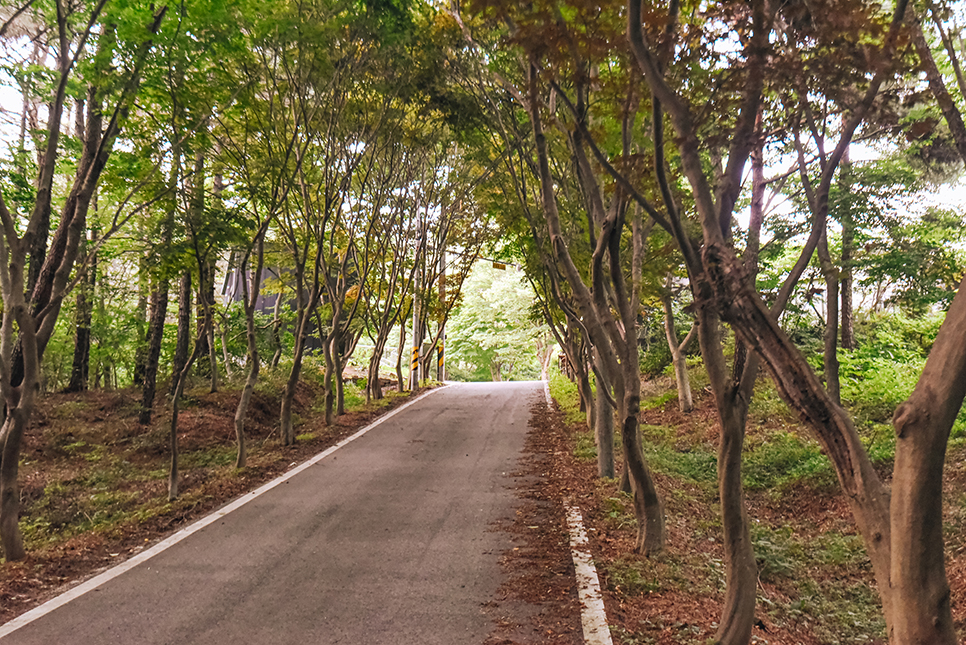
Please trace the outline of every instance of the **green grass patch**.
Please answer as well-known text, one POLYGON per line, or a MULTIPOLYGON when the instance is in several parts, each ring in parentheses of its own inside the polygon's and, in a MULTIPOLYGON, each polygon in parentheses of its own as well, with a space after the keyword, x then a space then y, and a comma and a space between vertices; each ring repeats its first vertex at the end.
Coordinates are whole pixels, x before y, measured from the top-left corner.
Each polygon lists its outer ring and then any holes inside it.
POLYGON ((672 400, 676 400, 678 397, 676 390, 669 390, 659 395, 647 398, 646 400, 642 401, 641 406, 642 411, 662 408, 668 402, 672 400))
POLYGON ((366 408, 366 401, 363 381, 362 388, 354 383, 345 383, 343 387, 344 404, 346 411, 358 411, 366 408))
POLYGON ((237 454, 237 447, 233 445, 229 446, 217 446, 208 448, 204 450, 195 451, 181 455, 180 460, 180 465, 184 468, 215 467, 221 467, 234 464, 237 454))
POLYGON ((639 596, 660 591, 661 585, 652 561, 632 555, 625 555, 603 565, 610 588, 616 592, 628 596, 639 596))
POLYGON ((793 434, 780 431, 773 434, 759 444, 746 450, 743 466, 743 475, 745 486, 751 490, 782 489, 792 484, 808 481, 818 484, 834 485, 834 474, 828 458, 822 454, 817 442, 802 439, 793 434))
POLYGON ((749 405, 748 419, 761 423, 773 423, 777 420, 793 423, 797 422, 797 416, 781 398, 774 384, 770 378, 759 378, 755 386, 754 395, 749 405))
POLYGON ((580 399, 577 384, 572 382, 557 369, 551 369, 548 379, 548 385, 551 395, 564 414, 566 422, 571 425, 586 425, 586 413, 579 409, 580 399))
POLYGON ((597 459, 597 451, 595 437, 592 430, 587 432, 580 432, 576 434, 573 453, 575 458, 582 461, 593 461, 597 459))
POLYGON ((603 500, 603 510, 612 525, 619 529, 636 527, 636 520, 632 507, 632 498, 628 494, 617 492, 616 496, 608 497, 603 500))
POLYGON ((653 445, 645 445, 645 455, 652 469, 668 476, 704 485, 714 485, 717 479, 716 460, 715 454, 699 449, 695 449, 685 452, 666 445, 653 445))

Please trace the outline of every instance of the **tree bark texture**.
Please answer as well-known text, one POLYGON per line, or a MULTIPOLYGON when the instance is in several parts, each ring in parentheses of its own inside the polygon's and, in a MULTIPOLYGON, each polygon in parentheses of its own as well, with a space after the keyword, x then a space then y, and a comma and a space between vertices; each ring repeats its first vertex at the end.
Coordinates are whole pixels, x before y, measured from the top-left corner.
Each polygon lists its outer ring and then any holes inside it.
MULTIPOLYGON (((721 511, 726 582, 724 602, 715 641, 722 645, 744 645, 750 641, 754 624, 757 589, 757 565, 752 545, 741 476, 743 443, 745 435, 748 400, 751 394, 738 392, 740 377, 730 386, 717 314, 711 306, 699 308, 698 334, 720 422, 719 445, 717 460, 718 484, 721 511)), ((757 373, 757 360, 751 369, 757 373)), ((739 366, 735 371, 744 372, 739 366)))
POLYGON ((255 267, 251 274, 251 286, 249 286, 247 257, 241 264, 240 271, 243 288, 243 301, 246 325, 247 361, 248 371, 236 411, 234 420, 237 448, 235 468, 244 468, 247 464, 247 445, 245 431, 245 423, 247 412, 258 377, 260 366, 255 318, 256 307, 261 284, 261 277, 264 261, 264 227, 257 234, 254 246, 255 260, 255 267))
POLYGON ((145 366, 147 358, 148 348, 148 276, 146 257, 141 253, 139 260, 138 300, 136 311, 136 317, 137 335, 133 371, 133 385, 139 387, 143 386, 145 366))
POLYGON ((295 395, 303 360, 306 333, 309 315, 307 311, 301 310, 298 315, 295 336, 295 343, 292 367, 283 393, 280 410, 280 427, 283 445, 293 445, 295 441, 295 434, 292 414, 295 395))
POLYGON ((176 346, 172 360, 172 373, 170 391, 173 395, 177 386, 178 376, 187 362, 191 339, 191 331, 190 324, 192 301, 192 278, 190 270, 185 270, 182 274, 179 284, 179 301, 176 346))
POLYGON ((399 343, 397 349, 396 371, 397 381, 397 392, 405 392, 405 383, 403 376, 402 364, 405 359, 406 345, 406 326, 405 321, 408 315, 400 318, 400 328, 399 343))
POLYGON ((777 323, 745 278, 744 272, 731 250, 718 243, 706 247, 703 255, 717 308, 740 337, 761 356, 782 397, 813 431, 833 465, 861 532, 866 539, 866 545, 880 589, 887 623, 891 620, 893 606, 889 575, 891 534, 889 520, 889 493, 878 478, 862 443, 847 413, 833 401, 801 354, 777 323))
POLYGON ((838 308, 839 300, 839 272, 832 262, 827 241, 827 232, 823 232, 818 245, 818 255, 826 286, 826 325, 824 335, 824 373, 827 391, 832 400, 837 404, 841 404, 840 389, 839 363, 837 357, 839 312, 838 308))
POLYGON ((86 278, 78 285, 75 301, 75 340, 70 379, 66 391, 75 392, 86 391, 88 387, 89 377, 91 338, 91 328, 93 313, 93 301, 96 284, 96 256, 89 260, 86 278))
POLYGON ((148 425, 151 421, 156 388, 158 369, 168 304, 168 293, 169 289, 167 281, 162 279, 155 287, 151 294, 150 301, 150 318, 148 330, 148 348, 143 375, 141 408, 139 414, 139 424, 148 425))
POLYGON ((897 440, 891 503, 891 584, 895 617, 892 623, 892 642, 901 644, 924 643, 952 644, 957 641, 950 608, 950 593, 945 570, 942 518, 942 476, 949 434, 966 395, 966 292, 965 279, 952 303, 912 395, 896 410, 893 420, 897 440))
POLYGON ((597 384, 596 401, 593 407, 595 411, 595 420, 593 426, 597 448, 598 477, 615 478, 614 429, 615 410, 608 400, 606 392, 609 387, 608 383, 598 378, 597 384))
POLYGON ((690 333, 683 343, 678 342, 670 293, 666 292, 661 294, 661 299, 665 315, 665 333, 672 359, 672 364, 675 376, 679 402, 679 409, 683 412, 691 412, 694 407, 692 394, 687 369, 686 356, 685 352, 692 336, 690 333))

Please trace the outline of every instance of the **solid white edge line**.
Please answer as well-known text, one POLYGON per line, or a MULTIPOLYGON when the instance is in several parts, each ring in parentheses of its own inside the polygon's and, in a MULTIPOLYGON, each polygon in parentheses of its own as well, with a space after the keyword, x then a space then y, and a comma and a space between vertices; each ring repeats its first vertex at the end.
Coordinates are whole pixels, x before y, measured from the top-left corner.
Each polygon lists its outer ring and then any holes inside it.
POLYGON ((0 626, 0 639, 13 632, 130 570, 218 520, 319 462, 342 447, 352 442, 376 427, 429 395, 447 388, 452 384, 446 384, 422 394, 385 414, 366 426, 303 463, 205 517, 176 532, 152 547, 109 569, 0 626))
POLYGON ((564 500, 564 506, 566 510, 572 555, 574 562, 581 612, 584 641, 589 645, 613 645, 609 628, 597 573, 588 546, 588 541, 579 509, 568 500, 564 500))
MULTIPOLYGON (((569 535, 581 610, 581 617, 584 640, 589 645, 613 645, 597 573, 588 546, 588 540, 579 509, 566 498, 563 503, 566 512, 569 535)), ((548 406, 552 407, 552 399, 547 381, 544 381, 544 391, 548 406)))

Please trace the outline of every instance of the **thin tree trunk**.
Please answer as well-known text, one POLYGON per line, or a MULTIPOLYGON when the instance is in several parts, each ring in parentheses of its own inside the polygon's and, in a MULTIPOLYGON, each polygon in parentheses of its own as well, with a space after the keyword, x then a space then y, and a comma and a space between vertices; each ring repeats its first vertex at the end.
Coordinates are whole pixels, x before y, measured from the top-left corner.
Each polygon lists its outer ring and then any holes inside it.
POLYGON ((339 344, 337 340, 333 349, 333 360, 336 394, 335 409, 336 416, 341 416, 345 414, 344 370, 344 358, 339 351, 339 344))
POLYGON ((331 426, 334 421, 335 390, 333 381, 335 370, 335 359, 334 355, 337 350, 332 349, 335 342, 335 335, 333 330, 324 341, 323 348, 325 363, 324 380, 324 413, 325 423, 327 427, 331 426))
POLYGON ((173 358, 173 366, 170 390, 172 396, 177 386, 178 376, 186 364, 190 347, 191 334, 190 323, 192 300, 192 279, 190 270, 185 270, 181 277, 179 287, 179 302, 176 346, 173 358))
POLYGON ((228 349, 227 328, 223 318, 223 320, 217 323, 219 340, 222 347, 223 360, 225 372, 225 377, 230 381, 233 377, 233 372, 231 368, 231 363, 228 349))
POLYGON ((597 384, 596 401, 593 407, 596 417, 593 425, 597 447, 598 477, 615 478, 614 431, 614 423, 615 411, 608 400, 606 393, 609 386, 598 378, 597 384))
POLYGON ((382 387, 380 382, 379 369, 382 357, 385 351, 385 346, 387 339, 385 334, 381 334, 377 337, 372 356, 370 357, 369 366, 367 377, 367 391, 373 399, 378 400, 383 398, 383 394, 382 387))
MULTIPOLYGON (((690 341, 691 333, 682 343, 678 343, 670 292, 666 291, 661 293, 661 299, 665 315, 665 333, 672 358, 672 365, 674 370, 679 402, 679 409, 683 412, 690 412, 694 409, 692 394, 688 375, 685 350, 687 345, 690 341)), ((670 285, 670 275, 667 283, 670 285)))
MULTIPOLYGON (((86 278, 77 287, 75 307, 75 341, 70 380, 66 389, 67 392, 75 392, 86 391, 88 387, 90 360, 91 332, 94 293, 96 286, 96 257, 92 257, 88 265, 86 278)), ((96 243, 96 235, 92 241, 96 243)))
POLYGON ((146 258, 142 253, 139 257, 138 299, 136 310, 136 321, 137 333, 133 372, 133 385, 138 387, 143 386, 145 367, 148 351, 148 337, 147 333, 148 323, 148 272, 146 258))
POLYGON ((150 424, 156 390, 156 382, 167 311, 169 286, 166 279, 162 279, 152 292, 150 305, 151 313, 148 331, 148 350, 143 378, 141 409, 139 415, 139 423, 146 425, 150 424))
POLYGON ((170 455, 168 489, 168 498, 171 502, 179 496, 179 457, 178 428, 180 408, 180 403, 186 382, 192 366, 198 355, 200 344, 196 338, 195 346, 184 367, 178 375, 175 391, 172 397, 172 412, 169 429, 169 443, 170 455))
POLYGON ((303 360, 306 331, 308 324, 309 312, 303 309, 299 312, 295 338, 295 343, 292 366, 281 401, 280 422, 283 445, 292 445, 296 442, 292 416, 294 400, 303 360))
POLYGON ((405 392, 405 381, 403 380, 402 365, 403 357, 405 356, 406 346, 406 328, 405 319, 409 316, 403 316, 400 321, 400 333, 396 364, 397 386, 397 392, 405 392))
POLYGON ((818 254, 826 285, 826 327, 824 335, 824 373, 827 391, 829 395, 836 404, 840 404, 840 392, 839 363, 837 357, 838 333, 838 322, 839 318, 838 307, 839 298, 838 294, 839 280, 838 271, 832 262, 827 243, 827 232, 823 232, 818 247, 818 254))
POLYGON ((264 228, 258 234, 255 245, 256 260, 251 282, 251 288, 248 288, 247 259, 241 263, 240 272, 243 288, 243 300, 246 322, 247 364, 249 369, 236 411, 234 420, 237 446, 236 468, 244 468, 247 464, 247 450, 245 430, 245 421, 255 385, 257 382, 260 366, 255 319, 256 306, 259 294, 264 257, 264 228))
POLYGON ((275 347, 275 351, 270 362, 270 368, 274 370, 278 367, 282 352, 282 346, 280 330, 281 328, 281 321, 280 314, 282 303, 282 294, 280 291, 277 295, 273 311, 272 334, 273 342, 275 347))
MULTIPOLYGON (((841 268, 840 272, 841 322, 841 347, 845 350, 855 350, 853 303, 853 256, 855 248, 855 223, 852 211, 851 200, 847 199, 841 210, 839 218, 842 230, 841 268)), ((842 158, 839 177, 842 194, 848 197, 852 189, 852 166, 847 148, 842 158)))
POLYGON ((634 498, 635 514, 638 519, 638 534, 636 542, 636 550, 643 555, 650 556, 661 552, 664 548, 665 536, 664 509, 655 483, 645 462, 641 440, 639 419, 640 407, 640 373, 636 362, 624 369, 625 388, 624 395, 622 431, 622 444, 634 498), (633 377, 636 370, 637 378, 633 377))
POLYGON ((586 415, 586 422, 589 429, 594 429, 596 421, 595 417, 597 405, 595 404, 588 372, 586 368, 577 371, 577 378, 578 390, 586 415))

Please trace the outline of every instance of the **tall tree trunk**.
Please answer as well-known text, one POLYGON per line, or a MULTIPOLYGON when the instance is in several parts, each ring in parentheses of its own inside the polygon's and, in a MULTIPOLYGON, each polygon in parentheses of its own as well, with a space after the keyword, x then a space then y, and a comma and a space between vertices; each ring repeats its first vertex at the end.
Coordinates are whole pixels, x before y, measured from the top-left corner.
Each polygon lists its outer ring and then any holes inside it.
MULTIPOLYGON (((562 229, 555 194, 555 183, 551 175, 546 137, 543 131, 540 100, 537 84, 537 66, 531 61, 528 82, 530 120, 534 136, 542 208, 554 256, 573 292, 591 340, 607 367, 606 373, 615 375, 615 394, 620 394, 622 439, 630 477, 634 491, 634 506, 638 527, 637 549, 643 554, 654 554, 663 549, 665 537, 662 503, 645 464, 639 433, 640 377, 636 333, 636 309, 631 303, 635 289, 623 289, 616 301, 621 310, 624 338, 612 313, 612 304, 603 285, 603 264, 605 252, 610 261, 610 279, 615 285, 622 284, 623 270, 620 265, 619 243, 622 226, 618 225, 621 208, 611 211, 602 222, 602 231, 592 259, 592 289, 588 288, 569 251, 562 229)), ((575 154, 582 153, 581 145, 575 145, 575 154)), ((635 262, 639 250, 635 246, 635 262)))
POLYGON ((281 401, 280 420, 281 437, 284 445, 292 445, 296 442, 292 415, 295 395, 303 360, 306 331, 308 324, 309 313, 304 310, 299 310, 295 336, 295 343, 292 366, 281 401))
POLYGON ((405 381, 403 380, 402 363, 404 359, 406 350, 406 318, 409 316, 402 316, 400 320, 400 331, 399 342, 397 350, 396 372, 397 378, 397 392, 405 392, 405 381))
POLYGON ((186 364, 190 347, 191 333, 190 323, 192 302, 192 279, 190 270, 185 270, 182 274, 179 285, 179 304, 176 346, 172 361, 173 365, 170 392, 172 396, 177 386, 178 376, 186 364))
POLYGON ((382 357, 385 351, 385 347, 387 340, 386 334, 380 333, 376 340, 372 356, 370 358, 367 376, 367 391, 373 399, 379 400, 384 397, 380 380, 379 369, 382 357))
POLYGON ((330 427, 334 423, 335 390, 334 386, 335 362, 335 356, 338 350, 333 347, 336 343, 335 335, 334 331, 326 337, 323 343, 323 350, 325 362, 325 367, 323 383, 324 383, 324 415, 326 427, 330 427))
POLYGON ((171 502, 179 496, 179 452, 178 431, 180 404, 186 382, 192 366, 199 353, 199 343, 197 338, 194 348, 187 360, 184 367, 177 376, 176 385, 171 404, 172 411, 169 429, 169 443, 170 455, 168 489, 168 498, 171 502))
POLYGON ((747 403, 751 395, 750 391, 739 391, 745 371, 757 373, 757 360, 751 357, 752 366, 746 366, 742 351, 736 356, 734 385, 729 386, 718 317, 712 308, 705 306, 698 309, 699 323, 697 327, 703 356, 714 396, 720 424, 718 459, 718 485, 721 510, 726 581, 724 602, 715 641, 723 645, 745 645, 750 642, 754 623, 757 586, 757 566, 751 541, 750 528, 744 499, 741 473, 743 445, 746 427, 747 403))
POLYGON ((333 360, 335 384, 335 410, 336 416, 341 416, 345 414, 345 402, 344 375, 345 359, 339 350, 338 340, 333 348, 333 360))
POLYGON ((846 202, 840 210, 839 218, 842 229, 841 268, 840 272, 841 320, 841 347, 845 350, 855 350, 853 303, 853 256, 855 248, 855 224, 851 202, 848 198, 852 189, 852 167, 847 148, 841 160, 840 175, 841 192, 847 196, 846 202))
POLYGON ((145 364, 142 389, 142 401, 139 416, 139 424, 150 425, 156 389, 157 376, 168 303, 168 295, 169 287, 166 279, 161 279, 152 292, 150 302, 151 312, 148 333, 148 351, 145 364))
POLYGON ((954 644, 957 640, 950 604, 950 591, 945 571, 943 530, 942 475, 950 432, 966 396, 966 300, 966 280, 963 280, 951 305, 912 395, 896 410, 893 420, 897 440, 891 503, 891 583, 894 596, 891 642, 903 645, 923 643, 954 644))
POLYGON ((256 261, 249 288, 247 257, 241 264, 240 271, 243 288, 243 297, 246 326, 247 358, 248 372, 234 417, 237 447, 236 468, 244 468, 247 464, 247 451, 245 430, 244 426, 247 412, 258 377, 260 366, 255 319, 256 306, 260 289, 264 257, 264 229, 260 229, 255 242, 256 261))
POLYGON ((596 398, 594 404, 590 407, 594 410, 595 416, 592 427, 594 431, 597 448, 598 476, 611 478, 615 477, 614 432, 615 415, 616 411, 613 406, 609 395, 612 390, 612 379, 607 378, 606 367, 600 357, 597 349, 592 349, 593 359, 597 366, 596 398))
POLYGON ((828 394, 836 404, 840 404, 840 392, 839 363, 837 357, 839 312, 838 307, 839 299, 838 295, 839 279, 838 271, 832 262, 827 243, 827 232, 823 232, 818 247, 818 254, 826 285, 826 327, 824 335, 824 373, 828 394))
POLYGON ((586 368, 576 372, 579 395, 583 406, 583 409, 586 414, 586 422, 589 429, 595 429, 596 417, 595 419, 597 405, 595 404, 588 372, 586 368))
POLYGON ((595 411, 595 420, 593 426, 597 448, 598 477, 615 478, 614 433, 614 422, 615 412, 606 395, 609 385, 598 377, 596 395, 596 401, 593 407, 595 411))
MULTIPOLYGON (((0 336, 0 354, 10 357, 14 343, 13 324, 14 320, 21 331, 18 344, 22 352, 22 376, 19 386, 6 385, 2 388, 6 415, 0 431, 0 545, 7 562, 23 559, 26 555, 19 527, 20 495, 18 480, 21 443, 39 390, 40 354, 33 325, 34 321, 25 299, 23 279, 26 249, 17 254, 9 253, 6 245, 0 245, 0 256, 4 261, 0 271, 9 272, 0 279, 4 309, 2 318, 3 332, 0 336)), ((9 371, 3 377, 9 378, 9 371)))
MULTIPOLYGON (((77 287, 75 307, 75 340, 70 379, 66 391, 71 392, 87 391, 88 387, 90 360, 91 336, 91 330, 96 282, 97 261, 96 256, 91 258, 88 264, 86 277, 77 287)), ((92 242, 96 243, 96 233, 92 242)))
POLYGON ((213 298, 209 301, 209 319, 207 329, 207 343, 209 350, 208 354, 210 381, 210 392, 214 393, 218 391, 219 383, 217 356, 215 348, 215 337, 213 311, 214 303, 213 298))
MULTIPOLYGON (((684 342, 678 343, 670 292, 666 291, 661 293, 661 299, 665 315, 665 333, 672 358, 672 365, 674 370, 679 402, 679 409, 683 412, 690 412, 694 409, 692 394, 687 369, 686 356, 685 352, 692 336, 690 333, 684 342)), ((670 285, 670 276, 667 284, 670 285)))
POLYGON ((640 431, 640 374, 638 364, 635 362, 624 369, 624 393, 622 416, 622 447, 634 497, 635 515, 638 519, 638 534, 636 542, 636 550, 647 557, 663 551, 665 538, 664 509, 656 485, 644 460, 640 431))
POLYGON ((281 319, 280 315, 283 297, 281 292, 277 294, 273 310, 272 335, 273 342, 275 349, 273 356, 270 362, 270 368, 274 370, 278 366, 282 352, 282 346, 280 330, 281 330, 281 319))
POLYGON ((21 439, 26 425, 26 417, 19 407, 9 410, 0 433, 0 497, 0 541, 5 559, 9 562, 22 560, 26 554, 19 526, 20 496, 18 482, 21 439))
POLYGON ((206 295, 207 277, 208 268, 206 264, 202 264, 199 269, 196 309, 196 331, 198 343, 197 372, 199 376, 211 378, 210 370, 211 366, 208 357, 211 351, 207 330, 209 321, 205 313, 207 299, 206 295))
POLYGON ((138 289, 138 298, 136 310, 136 323, 137 333, 133 372, 133 385, 140 388, 143 384, 145 368, 148 352, 148 290, 149 281, 146 256, 140 253, 138 264, 139 268, 138 289))

